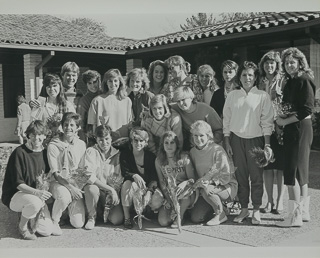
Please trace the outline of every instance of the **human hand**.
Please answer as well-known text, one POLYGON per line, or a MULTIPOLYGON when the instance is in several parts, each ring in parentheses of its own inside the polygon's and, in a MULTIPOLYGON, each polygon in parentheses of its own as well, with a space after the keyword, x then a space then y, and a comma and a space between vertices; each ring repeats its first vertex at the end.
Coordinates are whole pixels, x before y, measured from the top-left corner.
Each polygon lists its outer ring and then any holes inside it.
POLYGON ((213 195, 215 192, 215 186, 213 185, 209 185, 205 188, 204 189, 207 195, 213 195))
POLYGON ((19 129, 17 127, 14 132, 15 135, 18 135, 19 131, 19 129))
POLYGON ((118 205, 120 201, 117 193, 113 188, 111 191, 112 203, 114 206, 118 205))
POLYGON ((181 182, 176 188, 176 193, 178 196, 181 192, 181 190, 182 192, 188 183, 188 180, 185 181, 181 182))
POLYGON ((166 200, 165 199, 164 205, 165 209, 169 209, 168 210, 172 208, 170 207, 172 207, 170 202, 166 200))
POLYGON ((83 198, 83 194, 84 192, 79 189, 75 187, 71 186, 69 189, 69 190, 71 194, 72 199, 78 200, 82 198, 83 198))
POLYGON ((155 181, 151 181, 148 186, 148 189, 150 189, 154 191, 158 186, 157 182, 155 181))
POLYGON ((35 100, 31 100, 29 103, 29 105, 32 109, 35 108, 39 108, 40 106, 40 102, 38 100, 34 99, 35 100))
POLYGON ((136 174, 134 175, 133 176, 134 181, 138 186, 139 188, 144 189, 146 188, 146 184, 142 177, 140 175, 136 174))
POLYGON ((50 192, 44 190, 40 190, 38 189, 34 192, 34 196, 35 195, 41 199, 41 200, 45 201, 49 199, 52 195, 50 192))
POLYGON ((286 124, 286 120, 282 118, 278 117, 276 121, 276 122, 279 126, 284 127, 286 124))
POLYGON ((225 148, 227 155, 230 157, 228 158, 232 158, 233 153, 231 145, 228 143, 225 144, 225 148))

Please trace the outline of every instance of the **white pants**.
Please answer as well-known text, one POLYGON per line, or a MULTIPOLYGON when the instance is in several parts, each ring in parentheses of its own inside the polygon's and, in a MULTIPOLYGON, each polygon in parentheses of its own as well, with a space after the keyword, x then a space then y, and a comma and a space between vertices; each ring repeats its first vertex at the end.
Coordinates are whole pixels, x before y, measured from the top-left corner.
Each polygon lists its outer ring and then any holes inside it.
POLYGON ((57 182, 51 182, 49 191, 53 194, 52 195, 55 200, 53 205, 52 214, 52 220, 55 222, 59 222, 63 211, 68 207, 69 216, 71 225, 76 228, 82 228, 85 222, 85 207, 83 198, 78 200, 73 200, 69 191, 66 187, 62 185, 57 182))
POLYGON ((39 219, 36 230, 38 233, 44 236, 48 236, 51 235, 52 231, 52 226, 53 224, 51 218, 50 213, 46 204, 38 197, 32 194, 22 193, 24 192, 18 191, 12 198, 10 204, 10 209, 13 211, 22 213, 22 216, 30 220, 31 219, 35 218, 37 214, 44 205, 44 218, 39 218, 39 219))

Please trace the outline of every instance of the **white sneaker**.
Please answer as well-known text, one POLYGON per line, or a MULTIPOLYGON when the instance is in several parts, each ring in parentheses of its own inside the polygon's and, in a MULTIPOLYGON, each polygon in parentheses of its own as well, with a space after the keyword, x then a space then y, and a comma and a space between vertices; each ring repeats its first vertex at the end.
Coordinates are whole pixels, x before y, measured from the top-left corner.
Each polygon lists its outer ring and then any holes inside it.
POLYGON ((208 226, 214 226, 219 225, 227 221, 227 217, 224 211, 221 213, 222 214, 216 215, 210 220, 205 224, 208 226))
POLYGON ((60 227, 58 222, 54 222, 53 225, 52 235, 57 236, 58 236, 62 235, 62 231, 60 227))
POLYGON ((92 230, 95 226, 95 219, 94 218, 90 218, 87 222, 85 226, 85 229, 90 230, 92 230))

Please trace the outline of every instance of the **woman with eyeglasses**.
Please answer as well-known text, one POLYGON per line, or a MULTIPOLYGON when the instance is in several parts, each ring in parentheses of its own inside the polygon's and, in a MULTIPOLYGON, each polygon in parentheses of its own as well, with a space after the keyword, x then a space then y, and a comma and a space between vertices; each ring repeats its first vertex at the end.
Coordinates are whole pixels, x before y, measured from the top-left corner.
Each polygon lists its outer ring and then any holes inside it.
POLYGON ((172 56, 165 60, 165 63, 169 71, 169 75, 171 78, 168 83, 164 87, 163 93, 167 98, 169 103, 173 103, 173 94, 176 89, 181 86, 187 86, 191 88, 195 95, 196 100, 202 102, 204 101, 203 95, 203 91, 199 83, 196 75, 189 74, 191 67, 190 63, 186 62, 181 56, 175 55, 177 56, 172 56))

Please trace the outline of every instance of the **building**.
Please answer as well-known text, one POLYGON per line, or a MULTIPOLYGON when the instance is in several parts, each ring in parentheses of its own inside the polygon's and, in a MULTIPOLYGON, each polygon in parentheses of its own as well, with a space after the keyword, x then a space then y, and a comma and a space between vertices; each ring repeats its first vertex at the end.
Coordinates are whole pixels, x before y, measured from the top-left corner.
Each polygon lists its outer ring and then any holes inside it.
MULTIPOLYGON (((230 59, 240 63, 244 60, 258 62, 264 53, 273 49, 281 52, 283 49, 294 46, 302 50, 306 55, 309 63, 316 76, 316 84, 320 86, 320 12, 281 12, 259 17, 233 22, 224 23, 212 26, 206 26, 142 40, 135 40, 120 38, 111 38, 104 34, 87 29, 50 15, 0 15, 0 142, 17 140, 13 133, 16 123, 16 106, 15 99, 18 94, 25 94, 27 101, 37 96, 41 87, 41 78, 45 72, 59 72, 62 65, 68 61, 74 61, 80 66, 81 70, 94 69, 102 74, 110 68, 118 68, 123 74, 135 67, 143 67, 148 68, 149 63, 157 59, 163 60, 172 55, 180 55, 191 64, 193 74, 198 66, 206 63, 211 65, 217 73, 218 80, 221 75, 220 66, 223 60, 230 59)), ((81 89, 85 86, 78 80, 77 87, 81 89)))

